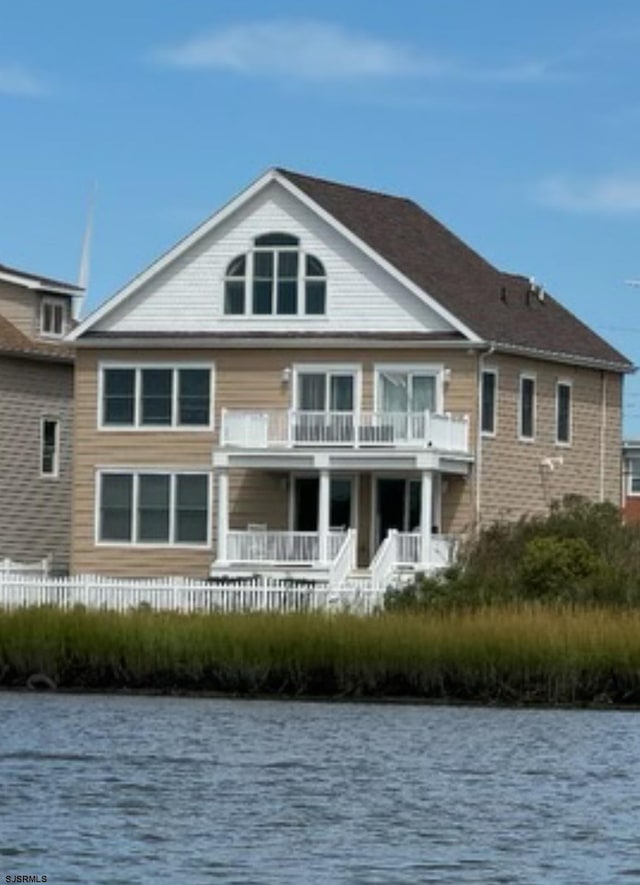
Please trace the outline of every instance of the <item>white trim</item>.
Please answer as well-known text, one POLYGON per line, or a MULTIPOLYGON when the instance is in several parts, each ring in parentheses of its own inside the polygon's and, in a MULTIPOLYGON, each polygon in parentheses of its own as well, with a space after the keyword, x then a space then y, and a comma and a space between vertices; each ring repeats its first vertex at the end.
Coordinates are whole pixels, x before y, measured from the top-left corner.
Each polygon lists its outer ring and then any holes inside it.
POLYGON ((496 438, 498 429, 499 375, 498 367, 492 367, 483 366, 481 370, 481 387, 480 410, 480 429, 482 438, 496 438), (493 417, 492 421, 493 427, 493 431, 487 431, 482 428, 483 413, 484 377, 486 373, 494 376, 494 389, 493 412, 493 417))
POLYGON ((567 448, 571 447, 573 440, 573 381, 569 379, 561 378, 556 379, 555 394, 555 443, 557 447, 567 448), (561 440, 558 438, 559 422, 559 388, 562 386, 567 387, 569 391, 568 424, 568 440, 561 440))
POLYGON ((151 361, 129 361, 105 360, 98 363, 97 427, 102 432, 148 432, 191 433, 212 432, 215 428, 215 405, 216 367, 214 362, 190 361, 181 362, 151 361), (172 421, 171 425, 155 424, 141 424, 140 413, 142 397, 141 372, 148 369, 163 369, 172 371, 172 421), (207 424, 178 424, 179 382, 179 371, 193 369, 210 371, 209 400, 209 420, 207 424), (132 424, 104 424, 103 419, 104 373, 111 369, 121 369, 134 371, 134 418, 132 424))
POLYGON ((40 449, 39 453, 40 463, 40 467, 39 471, 41 479, 54 480, 59 478, 60 456, 60 438, 61 422, 58 417, 43 415, 40 421, 40 449), (43 468, 44 454, 44 431, 45 423, 50 423, 54 424, 55 430, 55 439, 53 455, 53 470, 50 472, 44 472, 43 468))
POLYGON ((535 441, 537 426, 537 379, 535 373, 524 372, 519 374, 518 399, 517 426, 517 436, 520 442, 531 443, 535 441), (532 411, 532 436, 526 436, 522 435, 523 411, 523 380, 529 380, 533 382, 532 411))
POLYGON ((88 316, 69 336, 69 340, 74 341, 121 304, 124 300, 158 274, 200 240, 206 236, 263 189, 276 178, 276 169, 270 169, 205 220, 176 244, 134 277, 121 289, 88 316))
POLYGON ((34 279, 24 276, 19 272, 13 273, 8 273, 4 271, 0 271, 0 281, 18 285, 29 290, 42 291, 56 295, 67 295, 73 297, 81 297, 85 294, 83 289, 74 287, 67 287, 51 283, 47 283, 39 279, 34 279))
POLYGON ((324 221, 426 304, 439 316, 472 342, 481 342, 479 336, 464 324, 449 311, 364 242, 274 168, 272 168, 220 209, 134 278, 100 307, 87 317, 69 336, 69 340, 75 341, 116 308, 127 298, 177 259, 196 243, 207 235, 264 189, 272 182, 277 183, 324 221))
POLYGON ((94 473, 94 545, 100 547, 115 547, 127 549, 211 549, 212 527, 212 487, 213 471, 209 469, 193 468, 174 470, 170 468, 137 466, 133 468, 111 466, 103 468, 97 467, 94 473), (135 540, 138 532, 139 475, 160 475, 169 477, 169 540, 165 542, 140 542, 135 540), (186 475, 207 476, 206 490, 207 496, 206 530, 207 539, 203 542, 177 542, 172 540, 175 536, 175 520, 177 477, 186 475), (131 532, 129 541, 105 541, 100 539, 101 515, 101 497, 102 479, 103 475, 126 475, 132 477, 131 532))
POLYGON ((380 375, 384 372, 394 372, 409 375, 435 376, 435 393, 436 405, 435 412, 442 414, 444 410, 444 380, 445 366, 440 363, 410 363, 395 362, 391 363, 373 363, 373 391, 374 411, 381 411, 380 396, 380 375))

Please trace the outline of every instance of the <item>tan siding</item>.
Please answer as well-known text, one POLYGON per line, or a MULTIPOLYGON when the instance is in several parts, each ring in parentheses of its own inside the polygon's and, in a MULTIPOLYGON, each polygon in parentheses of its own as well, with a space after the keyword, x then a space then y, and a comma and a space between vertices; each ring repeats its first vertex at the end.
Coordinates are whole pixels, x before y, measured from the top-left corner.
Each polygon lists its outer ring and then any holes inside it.
POLYGON ((39 298, 35 293, 23 287, 0 281, 0 313, 23 333, 29 337, 36 337, 38 330, 38 316, 39 298))
MULTIPOLYGON (((206 573, 211 555, 197 551, 166 551, 99 547, 94 543, 95 472, 98 467, 149 467, 210 469, 222 408, 264 408, 285 409, 290 407, 292 384, 282 383, 282 370, 295 364, 347 362, 361 364, 363 379, 363 409, 373 409, 373 371, 376 363, 442 363, 451 370, 451 379, 445 389, 445 409, 455 412, 464 412, 475 389, 475 360, 468 355, 454 351, 370 349, 293 349, 287 350, 150 351, 143 354, 146 362, 214 361, 216 368, 215 393, 216 428, 214 432, 98 431, 97 426, 98 364, 103 361, 141 362, 140 353, 133 351, 78 351, 76 378, 76 434, 78 454, 75 465, 73 570, 123 574, 172 572, 177 561, 192 563, 185 574, 206 573)), ((285 474, 272 471, 234 471, 230 483, 230 528, 242 529, 252 522, 268 524, 271 529, 288 528, 288 493, 285 483, 285 474)), ((369 544, 371 501, 366 478, 362 476, 359 513, 361 528, 359 543, 362 557, 370 555, 369 544)), ((470 520, 467 512, 457 519, 464 525, 470 520)), ((469 509, 469 502, 463 494, 461 507, 469 509)), ((215 513, 212 552, 215 548, 215 513)))
MULTIPOLYGON (((569 494, 577 494, 593 500, 600 499, 601 448, 600 443, 602 375, 596 370, 503 356, 491 358, 490 366, 498 368, 498 413, 496 438, 483 438, 481 470, 481 522, 485 525, 498 519, 514 519, 524 514, 546 513, 550 503, 569 494), (518 439, 519 378, 522 372, 536 376, 536 429, 534 443, 518 439), (558 445, 555 440, 556 422, 556 383, 559 379, 572 382, 572 442, 570 446, 558 445), (563 459, 552 471, 541 463, 546 458, 563 459)), ((620 379, 608 372, 605 377, 612 394, 607 407, 606 444, 604 456, 604 498, 620 504, 620 379)))

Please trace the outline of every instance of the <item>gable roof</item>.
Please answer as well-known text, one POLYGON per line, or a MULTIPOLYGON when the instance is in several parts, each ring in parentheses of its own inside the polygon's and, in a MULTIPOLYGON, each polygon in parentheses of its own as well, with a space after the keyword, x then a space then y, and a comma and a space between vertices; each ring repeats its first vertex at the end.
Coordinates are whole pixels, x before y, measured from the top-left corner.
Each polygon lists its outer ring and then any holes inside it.
POLYGON ((578 361, 622 371, 632 371, 633 364, 551 296, 540 297, 528 278, 498 270, 414 202, 408 199, 313 177, 282 168, 272 168, 181 240, 81 322, 67 338, 73 342, 81 338, 104 337, 106 333, 95 329, 97 323, 213 230, 271 182, 276 181, 328 222, 440 313, 467 341, 564 361, 578 361))
POLYGON ((501 272, 490 264, 432 216, 411 200, 321 179, 279 168, 278 172, 287 180, 487 342, 500 347, 523 349, 559 357, 574 357, 631 370, 632 363, 548 294, 540 301, 527 277, 501 272))
POLYGON ((80 286, 40 275, 35 274, 2 264, 0 264, 0 280, 4 280, 24 286, 27 288, 34 289, 62 294, 79 295, 84 291, 80 286))
POLYGON ((51 360, 65 362, 73 362, 74 355, 73 350, 67 346, 61 344, 41 342, 30 338, 22 332, 5 317, 0 314, 0 354, 37 359, 51 360))

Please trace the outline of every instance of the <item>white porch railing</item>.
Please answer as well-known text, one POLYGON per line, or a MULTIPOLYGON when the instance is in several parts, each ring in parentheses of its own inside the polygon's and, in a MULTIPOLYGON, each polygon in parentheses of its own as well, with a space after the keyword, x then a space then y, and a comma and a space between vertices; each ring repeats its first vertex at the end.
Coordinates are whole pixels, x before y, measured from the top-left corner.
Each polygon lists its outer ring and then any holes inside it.
POLYGON ((397 530, 391 529, 381 543, 371 563, 371 586, 382 591, 386 589, 390 582, 397 565, 397 542, 398 534, 397 530))
POLYGON ((441 535, 432 535, 430 539, 429 561, 425 563, 422 556, 422 542, 420 533, 401 533, 396 530, 390 530, 386 538, 381 543, 371 564, 371 583, 374 588, 384 589, 389 585, 398 569, 410 567, 415 571, 429 571, 445 567, 452 562, 454 551, 454 539, 441 535))
POLYGON ((357 530, 353 529, 349 529, 346 533, 343 542, 336 555, 332 557, 332 561, 329 572, 329 586, 338 586, 344 583, 349 573, 355 568, 356 558, 357 530))
POLYGON ((411 413, 381 412, 320 412, 287 410, 244 411, 223 409, 221 418, 220 445, 241 448, 285 448, 309 446, 335 446, 352 448, 369 447, 415 447, 463 453, 469 453, 469 417, 446 413, 442 414, 428 411, 411 413))
MULTIPOLYGON (((230 531, 227 535, 227 557, 229 562, 244 563, 259 563, 310 564, 318 562, 320 553, 319 533, 261 530, 247 530, 243 531, 230 531)), ((346 534, 343 530, 330 530, 328 538, 328 555, 330 560, 334 560, 345 540, 346 534)))
MULTIPOLYGON (((419 565, 423 563, 421 537, 420 533, 414 532, 412 533, 398 533, 397 540, 397 549, 398 565, 419 565)), ((451 537, 440 535, 431 535, 430 542, 429 560, 426 565, 430 568, 442 568, 452 563, 455 546, 455 540, 451 537)))

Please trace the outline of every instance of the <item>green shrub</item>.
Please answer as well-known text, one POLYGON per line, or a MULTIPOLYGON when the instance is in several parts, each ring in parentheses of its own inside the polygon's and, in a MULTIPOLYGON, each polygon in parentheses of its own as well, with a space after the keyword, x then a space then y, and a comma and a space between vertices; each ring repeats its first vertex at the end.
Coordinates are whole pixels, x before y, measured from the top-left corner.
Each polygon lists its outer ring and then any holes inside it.
POLYGON ((527 543, 519 566, 521 586, 525 596, 534 599, 574 599, 585 586, 585 582, 597 575, 600 570, 600 560, 583 538, 564 538, 551 536, 534 538, 527 543))
POLYGON ((618 509, 611 503, 594 503, 575 496, 570 496, 553 504, 548 515, 523 518, 515 522, 498 522, 486 528, 460 548, 457 566, 436 576, 418 576, 414 582, 401 590, 390 591, 386 598, 387 605, 395 609, 438 609, 515 603, 533 599, 557 599, 568 603, 607 605, 640 606, 640 525, 623 525, 618 509))

